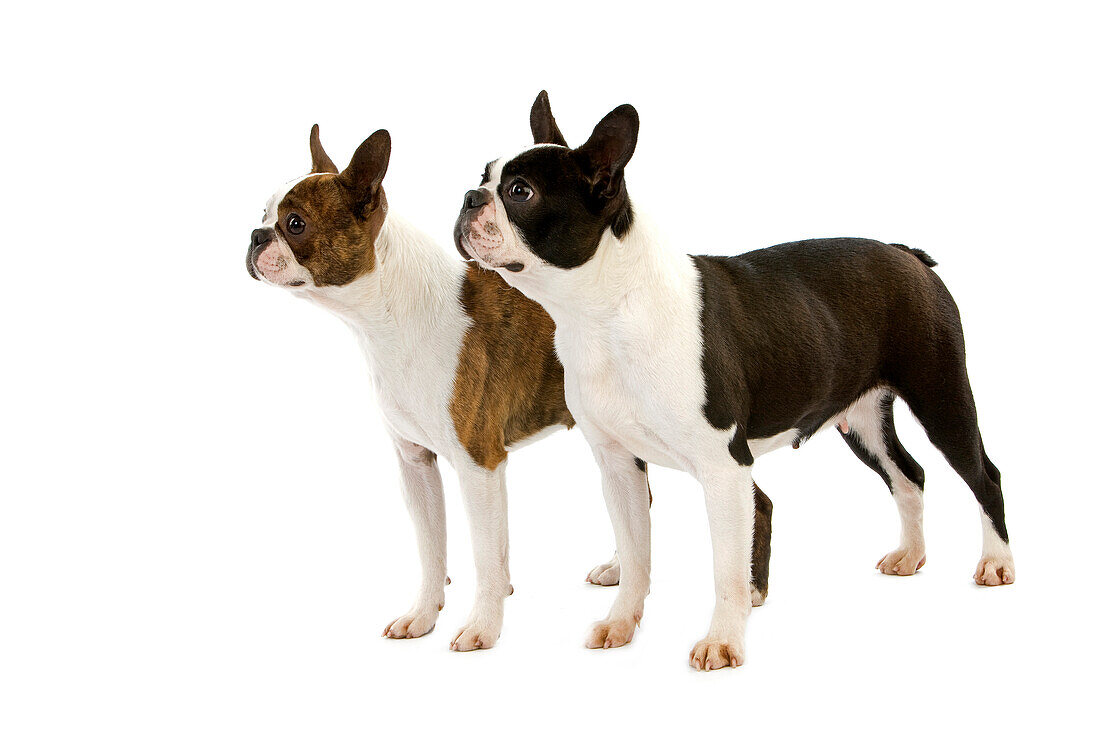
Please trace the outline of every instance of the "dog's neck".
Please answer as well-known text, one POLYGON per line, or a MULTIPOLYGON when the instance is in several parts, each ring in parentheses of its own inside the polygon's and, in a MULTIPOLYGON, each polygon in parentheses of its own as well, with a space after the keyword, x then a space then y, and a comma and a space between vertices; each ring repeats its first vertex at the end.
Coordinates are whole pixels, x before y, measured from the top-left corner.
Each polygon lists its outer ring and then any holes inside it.
POLYGON ((610 227, 604 231, 597 252, 590 261, 579 267, 565 270, 543 265, 529 273, 501 273, 504 279, 541 304, 559 325, 596 326, 622 316, 624 302, 635 297, 658 301, 661 293, 695 287, 696 275, 690 258, 668 245, 648 217, 635 213, 631 226, 621 238, 614 235, 610 227))
POLYGON ((424 344, 444 322, 454 318, 461 305, 458 299, 463 275, 463 265, 445 252, 428 236, 392 212, 388 212, 374 244, 376 257, 374 269, 345 286, 316 288, 302 293, 304 297, 333 312, 353 328, 366 350, 391 354, 395 346, 402 344, 424 344))

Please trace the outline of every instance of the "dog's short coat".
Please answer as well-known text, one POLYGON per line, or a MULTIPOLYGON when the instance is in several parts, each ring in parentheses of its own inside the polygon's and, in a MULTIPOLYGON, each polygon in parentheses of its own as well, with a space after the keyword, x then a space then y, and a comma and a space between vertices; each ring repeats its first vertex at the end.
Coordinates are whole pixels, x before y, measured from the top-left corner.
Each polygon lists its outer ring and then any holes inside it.
POLYGON ((565 368, 566 401, 599 462, 621 562, 620 592, 607 618, 594 626, 587 641, 591 647, 619 646, 631 640, 649 590, 650 544, 645 484, 631 467, 634 457, 687 471, 703 484, 713 543, 716 605, 710 630, 690 654, 698 670, 740 665, 744 658, 744 630, 749 611, 752 533, 752 467, 755 457, 779 447, 800 444, 822 428, 837 426, 856 455, 883 477, 896 500, 901 520, 901 544, 877 564, 884 574, 910 575, 924 563, 923 471, 897 440, 891 409, 896 395, 906 401, 932 441, 972 490, 981 508, 984 550, 974 579, 987 586, 1014 582, 998 471, 985 453, 966 370, 960 313, 925 252, 863 239, 829 239, 790 243, 733 257, 686 256, 669 247, 634 208, 625 188, 624 169, 634 152, 640 122, 634 108, 624 104, 607 115, 580 148, 568 149, 543 92, 532 107, 531 124, 536 146, 488 164, 479 188, 467 193, 454 231, 458 248, 544 306, 556 324, 555 344, 565 368))
MULTIPOLYGON (((390 156, 390 134, 378 130, 359 147, 347 169, 340 173, 322 147, 316 125, 309 136, 313 171, 280 190, 268 203, 262 226, 254 231, 245 264, 253 277, 285 288, 335 313, 351 326, 370 365, 380 407, 399 458, 402 487, 416 530, 422 565, 422 588, 411 610, 387 626, 385 636, 410 639, 432 631, 444 601, 446 537, 443 497, 437 455, 452 463, 458 474, 471 526, 478 588, 470 618, 451 643, 460 651, 492 647, 501 631, 504 598, 511 593, 504 472, 509 451, 575 422, 565 406, 562 368, 552 348, 553 324, 545 311, 490 271, 455 259, 389 210, 382 184, 390 156)), ((757 552, 763 559, 754 582, 754 596, 760 603, 766 595, 771 506, 764 493, 758 491, 757 552)), ((617 584, 620 566, 614 558, 588 574, 592 584, 617 584)), ((645 464, 632 465, 632 474, 646 482, 645 464)))

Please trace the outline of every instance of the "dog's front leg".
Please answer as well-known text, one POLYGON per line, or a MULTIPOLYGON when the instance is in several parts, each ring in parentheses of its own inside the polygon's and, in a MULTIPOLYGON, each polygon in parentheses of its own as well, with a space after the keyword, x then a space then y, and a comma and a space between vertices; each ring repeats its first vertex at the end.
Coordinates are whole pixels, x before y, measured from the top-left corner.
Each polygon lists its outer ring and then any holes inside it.
POLYGON ((415 528, 422 568, 421 588, 412 610, 387 625, 383 635, 390 638, 415 638, 433 631, 439 613, 444 603, 444 586, 446 582, 446 535, 445 508, 441 478, 435 454, 428 449, 395 436, 394 441, 399 459, 402 491, 415 528))
POLYGON ((698 477, 703 486, 712 542, 716 603, 710 629, 706 637, 695 645, 690 660, 695 669, 706 670, 740 666, 744 661, 745 631, 751 605, 751 561, 754 518, 753 483, 750 466, 743 466, 730 461, 712 470, 702 472, 698 477))
POLYGON ((513 592, 509 578, 506 486, 504 478, 506 462, 501 462, 493 471, 473 464, 457 466, 463 496, 471 532, 477 583, 474 606, 467 621, 451 642, 451 648, 457 652, 491 648, 498 638, 502 627, 504 599, 513 592))
POLYGON ((587 648, 609 648, 621 646, 630 642, 643 613, 644 601, 649 592, 650 574, 650 523, 648 482, 645 472, 639 469, 632 454, 621 446, 606 441, 593 444, 593 452, 601 471, 605 499, 614 529, 620 568, 619 590, 615 601, 607 617, 595 624, 589 632, 586 642, 587 648))

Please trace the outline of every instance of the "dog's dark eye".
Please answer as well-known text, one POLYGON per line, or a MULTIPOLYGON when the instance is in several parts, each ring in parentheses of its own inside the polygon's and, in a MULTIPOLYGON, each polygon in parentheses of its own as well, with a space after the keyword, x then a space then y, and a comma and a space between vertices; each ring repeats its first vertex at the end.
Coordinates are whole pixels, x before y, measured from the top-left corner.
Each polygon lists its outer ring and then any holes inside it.
POLYGON ((294 235, 298 235, 302 234, 306 226, 304 220, 298 215, 293 213, 288 215, 286 222, 288 232, 294 235))
POLYGON ((508 194, 513 200, 523 202, 530 200, 533 195, 533 191, 531 187, 520 179, 512 183, 508 190, 508 194))

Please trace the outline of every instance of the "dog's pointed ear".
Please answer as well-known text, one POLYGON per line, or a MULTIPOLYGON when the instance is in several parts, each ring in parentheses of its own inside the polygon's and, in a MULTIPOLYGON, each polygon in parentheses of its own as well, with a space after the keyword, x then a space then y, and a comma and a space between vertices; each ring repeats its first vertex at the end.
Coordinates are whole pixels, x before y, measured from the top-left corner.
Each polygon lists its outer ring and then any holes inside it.
POLYGON ((365 214, 366 210, 378 204, 381 184, 387 170, 391 151, 391 139, 387 130, 383 129, 377 131, 364 141, 355 152, 349 165, 339 176, 340 181, 348 192, 358 212, 365 214))
POLYGON ((314 123, 310 135, 310 149, 312 161, 311 173, 330 173, 335 174, 339 172, 337 167, 332 161, 323 148, 319 138, 319 126, 314 123))
POLYGON ((548 143, 568 147, 565 139, 558 127, 551 111, 547 92, 543 90, 538 95, 531 109, 530 116, 530 123, 534 141, 537 144, 548 143))
POLYGON ((598 123, 589 139, 575 151, 579 161, 592 182, 593 191, 606 198, 614 198, 622 187, 624 168, 631 158, 636 147, 640 121, 637 111, 630 104, 624 104, 613 110, 598 123))

